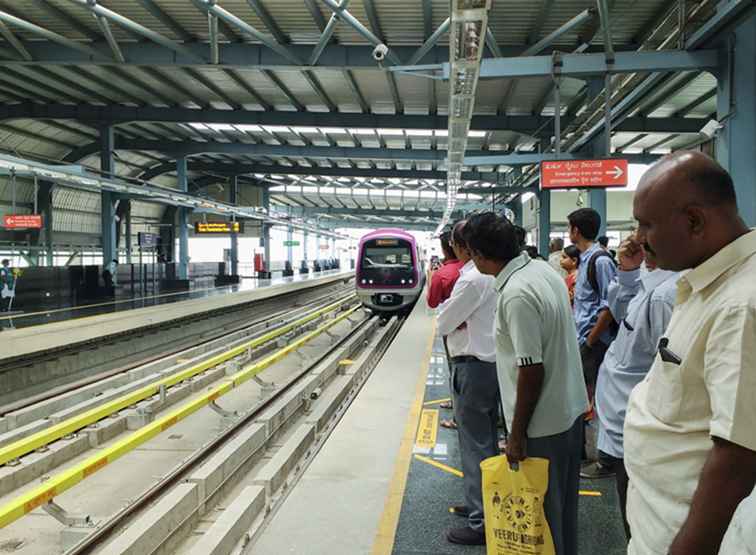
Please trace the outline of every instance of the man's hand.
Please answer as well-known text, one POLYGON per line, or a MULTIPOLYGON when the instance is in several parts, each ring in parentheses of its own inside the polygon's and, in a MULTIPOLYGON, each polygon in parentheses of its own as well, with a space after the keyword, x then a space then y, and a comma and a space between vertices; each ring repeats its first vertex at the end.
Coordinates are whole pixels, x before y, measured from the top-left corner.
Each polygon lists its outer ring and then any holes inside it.
POLYGON ((518 464, 522 461, 527 458, 527 441, 525 437, 514 434, 510 434, 507 440, 505 452, 508 462, 512 466, 518 464))
POLYGON ((619 268, 624 271, 630 271, 639 269, 644 259, 644 254, 642 246, 637 240, 635 234, 632 234, 621 243, 618 252, 619 268))

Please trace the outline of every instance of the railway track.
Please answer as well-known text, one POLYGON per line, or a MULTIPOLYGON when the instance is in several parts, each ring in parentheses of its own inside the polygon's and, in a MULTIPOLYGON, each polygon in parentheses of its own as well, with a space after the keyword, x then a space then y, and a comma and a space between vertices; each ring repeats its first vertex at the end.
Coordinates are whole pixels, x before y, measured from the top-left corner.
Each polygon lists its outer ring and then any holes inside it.
MULTIPOLYGON (((203 489, 207 496, 191 513, 196 517, 210 506, 238 476, 250 476, 243 467, 260 461, 261 454, 275 449, 283 434, 295 437, 298 449, 305 442, 310 453, 324 440, 335 417, 360 387, 371 367, 384 350, 399 324, 395 321, 379 329, 379 320, 367 316, 355 306, 344 311, 346 301, 341 299, 330 313, 339 314, 328 320, 311 319, 303 323, 309 327, 302 336, 292 342, 293 336, 275 344, 281 349, 242 367, 232 365, 233 372, 217 385, 104 449, 46 480, 43 484, 0 506, 0 526, 4 526, 40 506, 74 530, 73 538, 82 535, 85 539, 67 553, 89 553, 105 542, 128 521, 152 510, 148 506, 170 489, 199 469, 210 463, 251 426, 266 430, 265 437, 258 433, 255 437, 262 441, 240 466, 226 476, 213 492, 203 489), (179 464, 125 507, 96 526, 91 518, 74 518, 60 510, 53 500, 75 485, 113 462, 129 451, 157 436, 205 406, 209 406, 221 414, 231 425, 179 464), (252 408, 238 415, 220 408, 215 401, 253 382, 259 373, 298 352, 317 337, 329 337, 325 350, 301 370, 293 372, 278 389, 262 388, 263 399, 252 408), (293 426, 292 422, 313 414, 313 405, 320 407, 306 434, 285 431, 293 426), (352 370, 350 357, 355 357, 367 343, 369 348, 357 357, 352 370), (338 393, 323 393, 334 383, 338 393), (333 329, 341 329, 341 336, 330 337, 333 329), (359 325, 347 324, 358 317, 359 325), (321 321, 316 330, 308 330, 321 321), (261 428, 260 419, 268 423, 261 428)), ((275 493, 269 484, 254 498, 270 511, 275 505, 275 493)), ((181 530, 191 529, 197 518, 187 518, 163 540, 176 542, 181 530)), ((140 548, 139 553, 153 553, 159 546, 140 548)), ((119 552, 117 546, 106 552, 119 552)), ((268 337, 268 346, 274 338, 268 337)))

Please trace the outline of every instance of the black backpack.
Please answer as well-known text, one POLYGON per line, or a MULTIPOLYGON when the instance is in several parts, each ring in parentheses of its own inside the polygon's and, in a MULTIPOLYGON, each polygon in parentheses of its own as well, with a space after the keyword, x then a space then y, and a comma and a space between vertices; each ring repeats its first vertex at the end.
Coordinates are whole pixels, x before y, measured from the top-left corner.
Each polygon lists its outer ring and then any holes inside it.
MULTIPOLYGON (((588 282, 593 290, 597 295, 600 294, 596 273, 596 264, 598 259, 608 257, 616 267, 617 263, 613 256, 608 252, 600 248, 599 251, 592 255, 588 262, 587 277, 588 282)), ((610 329, 612 336, 615 337, 619 330, 619 324, 613 319, 610 329)))

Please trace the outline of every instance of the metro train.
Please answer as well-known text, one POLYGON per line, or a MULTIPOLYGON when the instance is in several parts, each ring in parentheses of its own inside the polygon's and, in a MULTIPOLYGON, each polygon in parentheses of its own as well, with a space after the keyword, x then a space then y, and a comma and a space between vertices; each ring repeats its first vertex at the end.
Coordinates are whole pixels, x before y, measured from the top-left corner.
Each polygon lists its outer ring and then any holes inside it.
POLYGON ((362 237, 359 243, 356 267, 356 292, 363 305, 377 312, 384 314, 399 313, 409 311, 422 292, 425 282, 424 262, 420 250, 414 237, 401 229, 383 228, 369 233, 362 237))

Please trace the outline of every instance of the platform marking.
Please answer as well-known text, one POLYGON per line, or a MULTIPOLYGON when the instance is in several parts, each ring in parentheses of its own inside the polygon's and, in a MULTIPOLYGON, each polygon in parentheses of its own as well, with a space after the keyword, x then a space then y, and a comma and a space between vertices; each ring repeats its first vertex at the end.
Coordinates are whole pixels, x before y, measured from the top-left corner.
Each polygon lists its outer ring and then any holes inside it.
POLYGON ((435 400, 427 401, 423 404, 426 406, 432 405, 441 404, 445 402, 450 402, 452 398, 442 398, 444 399, 439 399, 435 400))
POLYGON ((378 527, 371 551, 371 555, 390 555, 393 551, 398 524, 414 445, 415 434, 421 412, 426 387, 425 383, 429 371, 436 330, 436 322, 434 318, 428 342, 426 353, 427 362, 422 369, 416 385, 416 395, 410 410, 396 461, 393 475, 389 484, 389 490, 383 512, 378 527))
POLYGON ((603 494, 599 491, 585 490, 579 490, 579 495, 582 496, 597 497, 601 497, 602 495, 603 494))
POLYGON ((420 422, 417 433, 415 443, 417 447, 432 449, 436 443, 439 415, 439 411, 436 409, 423 409, 421 415, 420 422))
POLYGON ((419 454, 415 454, 414 456, 417 460, 421 461, 460 478, 464 476, 462 471, 452 467, 439 462, 433 459, 419 454))

